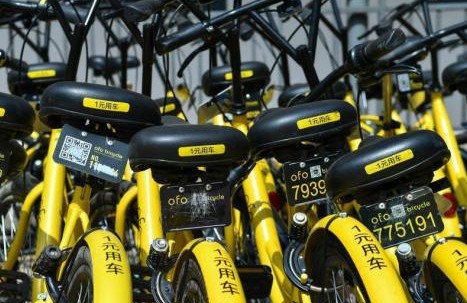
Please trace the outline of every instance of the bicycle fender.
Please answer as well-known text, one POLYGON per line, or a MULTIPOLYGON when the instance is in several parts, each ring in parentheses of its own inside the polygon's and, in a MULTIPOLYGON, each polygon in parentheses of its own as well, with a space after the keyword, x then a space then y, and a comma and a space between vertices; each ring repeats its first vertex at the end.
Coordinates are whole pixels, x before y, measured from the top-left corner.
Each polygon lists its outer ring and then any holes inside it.
MULTIPOLYGON (((83 235, 75 246, 73 250, 77 251, 80 246, 85 245, 89 248, 92 264, 93 286, 93 292, 94 302, 98 303, 103 302, 133 302, 132 294, 133 294, 130 268, 125 249, 117 235, 108 230, 98 229, 93 229, 83 235)), ((67 261, 69 263, 73 262, 73 252, 71 256, 67 261)))
POLYGON ((391 298, 391 302, 411 302, 409 294, 404 284, 392 262, 381 245, 371 231, 358 220, 345 214, 331 215, 320 220, 312 229, 305 245, 305 261, 307 264, 307 268, 310 268, 310 261, 313 256, 313 251, 317 244, 324 240, 326 233, 334 235, 342 245, 354 263, 360 277, 365 286, 370 302, 387 302, 388 298, 391 298))
MULTIPOLYGON (((458 290, 465 300, 467 300, 467 245, 458 238, 442 238, 431 245, 425 250, 426 268, 429 272, 431 266, 435 266, 441 270, 441 271, 458 290)), ((437 281, 433 281, 435 284, 437 281)))
POLYGON ((206 291, 210 302, 237 303, 246 303, 246 301, 239 275, 235 267, 235 263, 231 258, 229 254, 222 245, 217 242, 201 239, 196 239, 188 243, 181 253, 175 265, 174 276, 173 282, 178 283, 179 277, 183 276, 185 262, 189 257, 195 260, 201 271, 204 282, 207 287, 206 291))

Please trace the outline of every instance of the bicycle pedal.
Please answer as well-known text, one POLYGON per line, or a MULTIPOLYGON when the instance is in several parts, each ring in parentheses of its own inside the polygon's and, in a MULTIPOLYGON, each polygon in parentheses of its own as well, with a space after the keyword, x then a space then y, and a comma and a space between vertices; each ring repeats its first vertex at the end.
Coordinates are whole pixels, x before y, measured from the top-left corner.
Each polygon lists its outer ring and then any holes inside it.
POLYGON ((260 299, 269 297, 271 291, 273 279, 272 273, 270 267, 261 265, 249 265, 245 266, 241 265, 237 267, 237 268, 246 298, 249 299, 260 299))
POLYGON ((132 280, 133 290, 133 302, 152 302, 154 301, 153 297, 151 293, 151 284, 152 270, 147 267, 136 265, 131 265, 132 280))
POLYGON ((25 302, 30 300, 31 278, 26 274, 22 272, 5 270, 0 270, 0 302, 10 302, 8 303, 25 302))

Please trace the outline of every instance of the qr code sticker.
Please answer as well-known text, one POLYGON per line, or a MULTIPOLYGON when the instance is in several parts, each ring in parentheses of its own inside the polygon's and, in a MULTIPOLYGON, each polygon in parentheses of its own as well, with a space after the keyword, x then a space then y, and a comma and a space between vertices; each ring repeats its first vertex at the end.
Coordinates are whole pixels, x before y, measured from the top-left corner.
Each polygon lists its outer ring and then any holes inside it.
POLYGON ((397 75, 398 86, 400 91, 403 92, 410 92, 411 89, 410 84, 410 79, 409 74, 401 74, 397 75))
POLYGON ((92 144, 73 137, 67 135, 63 143, 59 156, 59 158, 83 166, 85 166, 91 150, 92 144))
POLYGON ((318 178, 322 176, 321 167, 320 165, 315 165, 317 166, 311 166, 310 169, 310 177, 313 178, 318 178))
POLYGON ((392 215, 394 218, 398 218, 405 217, 406 215, 405 209, 403 205, 402 204, 398 204, 391 207, 391 211, 392 215))

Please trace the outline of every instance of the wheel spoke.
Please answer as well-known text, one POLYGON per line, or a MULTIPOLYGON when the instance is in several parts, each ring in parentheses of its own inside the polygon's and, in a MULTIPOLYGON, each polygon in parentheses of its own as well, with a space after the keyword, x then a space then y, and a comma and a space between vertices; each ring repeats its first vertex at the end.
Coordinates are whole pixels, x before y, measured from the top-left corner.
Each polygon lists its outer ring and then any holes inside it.
POLYGON ((5 221, 5 217, 3 214, 1 217, 2 232, 3 242, 3 248, 4 258, 6 262, 7 254, 7 240, 6 233, 5 228, 6 230, 5 221))

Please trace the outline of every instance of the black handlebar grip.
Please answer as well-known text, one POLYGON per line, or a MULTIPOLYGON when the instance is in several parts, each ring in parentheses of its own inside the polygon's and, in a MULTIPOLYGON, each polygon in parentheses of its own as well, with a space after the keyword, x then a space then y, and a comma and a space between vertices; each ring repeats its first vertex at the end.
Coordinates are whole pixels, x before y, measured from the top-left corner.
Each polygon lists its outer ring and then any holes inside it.
POLYGON ((399 47, 403 42, 404 44, 406 38, 404 33, 399 29, 393 29, 384 34, 376 40, 366 42, 355 46, 350 50, 347 62, 347 67, 351 73, 358 73, 366 71, 383 56, 399 47))
POLYGON ((377 39, 376 40, 367 42, 363 49, 363 55, 367 61, 371 62, 375 62, 381 58, 381 57, 395 49, 405 42, 406 37, 402 30, 398 29, 394 29, 387 32, 377 39))
POLYGON ((0 0, 0 7, 16 12, 21 13, 35 13, 40 6, 37 2, 27 1, 20 1, 4 0, 0 0))
POLYGON ((207 31, 204 23, 199 23, 185 28, 184 28, 175 33, 168 36, 160 39, 156 43, 156 48, 159 54, 162 55, 193 41, 203 36, 207 31))

